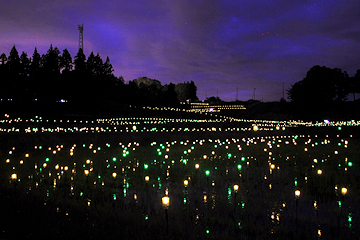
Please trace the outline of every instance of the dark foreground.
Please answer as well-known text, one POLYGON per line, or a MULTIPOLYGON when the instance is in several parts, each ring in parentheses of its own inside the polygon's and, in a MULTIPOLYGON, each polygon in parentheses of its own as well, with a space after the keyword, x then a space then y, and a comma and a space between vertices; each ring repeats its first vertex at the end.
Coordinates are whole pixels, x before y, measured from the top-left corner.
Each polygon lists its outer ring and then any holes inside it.
MULTIPOLYGON (((159 131, 110 133, 99 132, 77 133, 1 133, 0 164, 0 239, 199 239, 356 239, 359 234, 360 224, 359 197, 360 163, 358 159, 360 153, 358 129, 354 127, 343 127, 341 131, 334 127, 287 129, 283 131, 241 131, 245 123, 185 123, 168 123, 157 127, 159 131), (167 210, 168 220, 160 199, 167 193, 170 198, 170 205, 167 210), (340 191, 344 186, 349 191, 343 196, 340 191), (301 190, 300 198, 294 196, 295 190, 301 190), (14 172, 21 181, 10 179, 14 172), (238 185, 240 190, 234 191, 234 185, 238 185), (218 131, 208 131, 215 126, 218 131), (186 125, 190 131, 182 131, 186 125), (170 132, 160 131, 164 127, 170 132), (188 180, 188 185, 184 186, 184 180, 188 180), (69 170, 61 169, 67 165, 69 170), (69 155, 73 147, 73 155, 69 155), (199 169, 194 168, 199 163, 199 169), (144 180, 149 175, 149 181, 144 180)), ((142 125, 137 123, 137 129, 142 129, 142 125)), ((127 123, 130 129, 135 123, 127 123)))

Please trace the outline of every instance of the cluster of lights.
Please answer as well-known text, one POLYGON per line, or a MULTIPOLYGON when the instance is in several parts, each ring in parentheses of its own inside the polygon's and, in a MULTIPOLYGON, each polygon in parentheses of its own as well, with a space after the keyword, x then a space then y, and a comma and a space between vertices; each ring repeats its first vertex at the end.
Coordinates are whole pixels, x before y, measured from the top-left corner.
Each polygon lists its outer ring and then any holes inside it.
MULTIPOLYGON (((91 133, 132 132, 188 132, 227 131, 236 132, 259 131, 266 131, 285 130, 286 128, 303 126, 308 127, 325 127, 332 126, 337 127, 340 131, 342 126, 353 127, 360 126, 360 121, 350 120, 352 121, 342 121, 310 122, 306 122, 299 120, 280 121, 262 120, 253 120, 239 119, 223 116, 214 118, 196 119, 166 118, 139 118, 135 117, 131 118, 117 118, 86 120, 47 120, 37 116, 31 119, 11 118, 9 114, 5 114, 3 119, 0 120, 0 132, 37 133, 60 133, 58 132, 71 133, 76 132, 91 133), (232 123, 230 122, 244 123, 239 127, 233 127, 221 128, 216 126, 217 123, 232 123), (203 123, 213 123, 215 127, 205 127, 194 125, 193 124, 197 124, 201 125, 203 123), (183 124, 193 123, 191 127, 176 127, 172 125, 176 124, 183 124), (48 126, 39 126, 39 124, 50 125, 48 126)), ((167 109, 158 109, 161 110, 169 110, 167 109)))
MULTIPOLYGON (((329 176, 327 165, 337 161, 339 173, 347 174, 357 167, 352 155, 346 155, 352 140, 339 138, 335 140, 328 137, 322 138, 317 136, 303 135, 275 135, 238 138, 216 139, 179 140, 160 143, 155 141, 148 145, 139 147, 139 143, 135 142, 112 144, 107 143, 97 146, 93 144, 59 144, 55 146, 41 146, 37 145, 25 152, 19 152, 17 146, 7 150, 1 161, 1 169, 12 182, 26 182, 27 191, 45 189, 38 187, 50 183, 53 189, 57 189, 60 182, 66 179, 70 181, 70 191, 73 196, 80 188, 80 180, 85 181, 90 189, 101 187, 109 190, 114 201, 118 201, 120 195, 124 198, 132 198, 136 203, 142 201, 143 196, 140 192, 145 189, 155 192, 165 190, 165 195, 160 199, 164 209, 170 209, 170 199, 169 190, 173 186, 181 185, 184 192, 183 201, 185 206, 189 206, 188 190, 196 183, 194 179, 200 179, 204 185, 202 198, 203 204, 213 203, 210 208, 215 208, 215 199, 219 197, 212 193, 213 189, 226 186, 220 182, 219 176, 225 176, 232 183, 222 190, 228 193, 229 202, 245 208, 246 201, 242 183, 245 179, 246 173, 254 166, 266 166, 266 172, 262 178, 268 187, 267 191, 274 191, 278 185, 270 180, 288 167, 304 162, 310 166, 312 170, 303 178, 299 176, 295 176, 291 192, 297 201, 307 194, 305 186, 309 180, 318 181, 329 176), (287 150, 295 148, 299 155, 289 154, 287 150), (178 172, 185 172, 186 176, 176 177, 178 172), (22 169, 33 169, 26 172, 22 169), (121 191, 116 191, 118 187, 121 191)), ((105 132, 118 126, 124 126, 127 131, 140 132, 145 121, 155 121, 151 124, 167 124, 170 119, 150 118, 130 118, 126 119, 99 119, 94 122, 77 122, 81 124, 106 124, 110 126, 77 128, 84 131, 105 132)), ((259 131, 273 124, 275 130, 282 130, 287 125, 277 122, 269 122, 254 121, 245 131, 259 131)), ((342 196, 349 195, 348 190, 343 182, 336 182, 335 192, 342 196)), ((81 190, 80 197, 84 197, 87 207, 92 207, 94 201, 81 190)), ((271 219, 279 222, 282 215, 280 210, 270 212, 271 219)), ((217 127, 207 127, 203 131, 227 131, 217 127)), ((40 132, 42 128, 26 128, 28 132, 40 132)), ((191 131, 195 128, 181 128, 181 131, 191 131)), ((282 200, 281 209, 285 208, 287 203, 282 200)), ((47 189, 46 196, 51 197, 51 190, 47 189)), ((318 209, 318 204, 315 200, 313 208, 318 209)), ((32 121, 41 121, 39 116, 32 121)), ((54 132, 61 131, 59 126, 54 132)), ((349 215, 352 222, 354 216, 349 215)), ((243 227, 239 219, 239 227, 243 227)), ((146 219, 150 218, 147 213, 146 219)))

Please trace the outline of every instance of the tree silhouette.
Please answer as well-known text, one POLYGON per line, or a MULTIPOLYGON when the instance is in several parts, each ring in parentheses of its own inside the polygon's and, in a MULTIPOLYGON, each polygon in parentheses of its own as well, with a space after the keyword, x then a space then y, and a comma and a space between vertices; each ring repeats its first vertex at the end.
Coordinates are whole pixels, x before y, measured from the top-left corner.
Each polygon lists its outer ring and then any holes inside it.
POLYGON ((41 65, 41 57, 37 50, 36 46, 35 48, 31 59, 30 68, 30 77, 34 78, 39 74, 41 65))
POLYGON ((353 77, 350 78, 349 83, 349 93, 351 93, 353 94, 353 98, 354 102, 356 100, 355 97, 355 93, 360 93, 360 69, 358 69, 356 73, 353 77))
POLYGON ((60 74, 60 63, 61 58, 60 56, 60 52, 57 47, 53 48, 52 43, 49 49, 46 54, 42 56, 43 66, 46 72, 52 76, 56 76, 60 74))
POLYGON ((302 80, 292 85, 288 92, 288 97, 294 102, 305 104, 318 104, 329 103, 333 101, 342 101, 346 100, 347 92, 348 77, 347 73, 338 68, 332 69, 326 67, 314 66, 307 73, 306 77, 302 80))
POLYGON ((80 48, 77 54, 74 59, 75 71, 83 73, 86 71, 86 57, 83 52, 83 50, 84 49, 80 48))
POLYGON ((162 101, 166 104, 164 105, 171 106, 177 106, 179 103, 175 89, 175 84, 171 83, 167 85, 164 85, 163 89, 164 95, 162 101))
POLYGON ((17 94, 17 90, 20 90, 20 69, 21 71, 20 58, 18 52, 15 46, 16 45, 14 45, 10 52, 9 56, 7 60, 8 73, 7 78, 5 84, 5 91, 7 96, 8 94, 8 99, 11 99, 17 101, 19 95, 17 94))
POLYGON ((18 75, 20 71, 20 58, 17 50, 16 49, 15 45, 14 45, 10 52, 9 56, 7 60, 7 64, 9 69, 12 74, 18 75))
POLYGON ((211 97, 206 98, 205 102, 207 102, 211 104, 218 104, 222 102, 222 100, 218 97, 213 96, 211 97))
POLYGON ((96 68, 95 56, 93 52, 91 52, 88 58, 86 64, 88 74, 89 73, 94 76, 99 74, 96 72, 98 71, 97 66, 96 68))
POLYGON ((1 65, 5 65, 7 61, 7 58, 5 53, 2 53, 0 57, 0 61, 1 65))
POLYGON ((22 53, 20 57, 20 74, 22 78, 27 79, 29 77, 30 71, 30 60, 27 55, 27 53, 23 52, 22 53))
POLYGON ((175 90, 177 94, 178 99, 180 102, 184 102, 188 100, 193 101, 198 101, 198 98, 196 94, 197 92, 197 87, 196 87, 194 82, 192 81, 190 82, 179 83, 175 86, 175 90))
POLYGON ((60 59, 60 66, 61 72, 67 74, 72 70, 73 66, 72 58, 68 50, 65 48, 63 51, 63 53, 60 59))
POLYGON ((113 68, 112 63, 111 65, 109 57, 107 57, 103 67, 104 71, 103 74, 106 76, 111 76, 113 71, 114 71, 113 68))
POLYGON ((114 103, 121 104, 157 105, 170 106, 178 105, 180 99, 196 101, 197 99, 196 93, 197 89, 193 81, 181 83, 176 85, 172 83, 162 86, 159 80, 144 77, 133 80, 126 84, 122 76, 118 78, 113 75, 114 70, 109 57, 107 57, 104 63, 99 53, 95 55, 92 51, 87 59, 81 48, 73 60, 69 52, 65 47, 61 56, 59 49, 51 44, 47 52, 41 56, 35 46, 31 59, 24 51, 20 56, 14 44, 8 57, 5 53, 0 55, 0 99, 12 99, 16 102, 23 103, 39 102, 41 106, 57 102, 61 99, 66 99, 75 110, 82 110, 88 108, 89 112, 93 108, 104 109, 114 103))

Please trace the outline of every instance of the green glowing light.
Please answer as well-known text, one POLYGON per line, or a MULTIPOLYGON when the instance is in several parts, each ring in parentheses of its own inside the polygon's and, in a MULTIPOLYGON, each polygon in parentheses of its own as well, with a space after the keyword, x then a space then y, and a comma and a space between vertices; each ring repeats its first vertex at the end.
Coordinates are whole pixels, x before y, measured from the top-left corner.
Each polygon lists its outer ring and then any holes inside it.
POLYGON ((183 200, 184 204, 186 204, 187 200, 185 197, 183 200))
POLYGON ((210 171, 208 170, 205 171, 206 176, 209 176, 210 175, 210 171))
POLYGON ((206 230, 206 232, 208 235, 210 231, 208 230, 206 230))
POLYGON ((237 165, 238 170, 241 170, 242 169, 242 165, 238 164, 240 165, 237 165))
POLYGON ((338 201, 339 208, 341 208, 341 201, 338 201))
POLYGON ((44 159, 47 161, 45 162, 49 162, 49 158, 44 159))
POLYGON ((230 158, 232 157, 232 154, 230 153, 229 152, 227 156, 229 157, 227 158, 230 158))
POLYGON ((148 164, 144 164, 144 169, 148 169, 149 165, 148 167, 148 164))
POLYGON ((348 162, 348 166, 350 167, 354 164, 352 162, 348 162))
POLYGON ((348 222, 352 222, 352 218, 351 213, 349 213, 348 218, 348 222))
POLYGON ((112 160, 115 162, 116 162, 117 158, 116 160, 116 156, 115 158, 114 156, 112 160))
POLYGON ((145 215, 145 220, 148 220, 149 219, 148 215, 145 215))
POLYGON ((245 157, 242 157, 241 160, 244 161, 245 161, 245 157))
POLYGON ((116 194, 113 194, 113 200, 116 200, 116 194))

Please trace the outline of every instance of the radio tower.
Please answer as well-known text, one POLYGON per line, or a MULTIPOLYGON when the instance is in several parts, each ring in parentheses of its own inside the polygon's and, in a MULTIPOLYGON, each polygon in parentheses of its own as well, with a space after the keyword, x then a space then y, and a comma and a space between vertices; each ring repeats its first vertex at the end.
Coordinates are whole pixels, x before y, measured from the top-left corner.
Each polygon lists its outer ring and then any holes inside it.
POLYGON ((82 49, 83 51, 83 24, 79 25, 78 24, 79 36, 79 50, 82 49))

